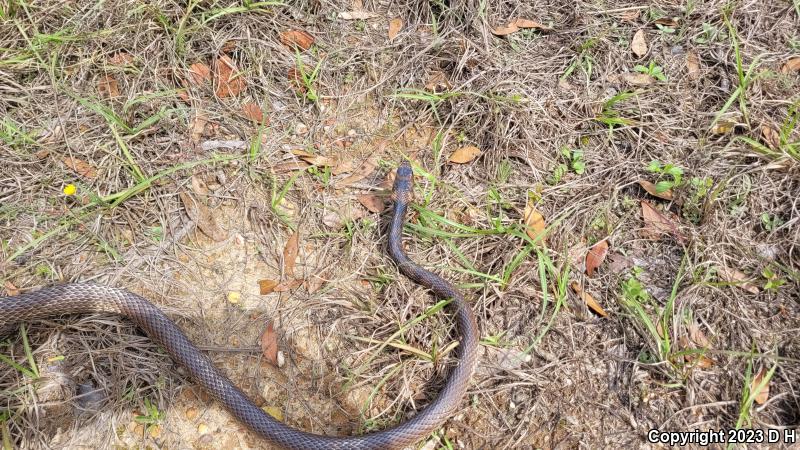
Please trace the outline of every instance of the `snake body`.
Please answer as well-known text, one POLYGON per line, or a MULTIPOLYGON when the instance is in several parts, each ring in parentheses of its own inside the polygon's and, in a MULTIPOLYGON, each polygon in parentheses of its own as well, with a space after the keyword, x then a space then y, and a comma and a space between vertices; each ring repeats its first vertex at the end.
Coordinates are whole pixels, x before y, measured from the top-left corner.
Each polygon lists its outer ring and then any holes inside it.
POLYGON ((185 367, 195 380, 201 385, 239 421, 268 442, 289 449, 387 449, 404 447, 427 437, 455 412, 468 387, 468 383, 476 365, 478 333, 474 315, 462 295, 448 282, 411 261, 402 248, 401 235, 407 209, 412 196, 413 175, 409 163, 405 160, 398 168, 393 188, 394 203, 388 238, 388 252, 402 273, 417 283, 428 288, 440 298, 450 299, 461 338, 457 348, 458 362, 450 371, 439 396, 410 420, 385 430, 349 437, 324 436, 297 430, 275 419, 257 406, 220 371, 185 335, 171 320, 145 298, 123 289, 93 284, 71 283, 52 286, 10 297, 0 297, 0 329, 4 325, 62 315, 101 312, 116 313, 128 318, 145 332, 150 338, 163 347, 176 362, 185 367))

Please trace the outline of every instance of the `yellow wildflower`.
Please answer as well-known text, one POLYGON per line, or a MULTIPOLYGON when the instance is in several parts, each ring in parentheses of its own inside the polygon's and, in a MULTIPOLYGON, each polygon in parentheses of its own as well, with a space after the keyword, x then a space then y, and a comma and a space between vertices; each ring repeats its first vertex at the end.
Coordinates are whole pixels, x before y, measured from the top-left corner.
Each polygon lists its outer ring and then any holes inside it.
POLYGON ((71 196, 75 194, 77 190, 76 186, 73 184, 67 184, 63 189, 63 194, 67 196, 71 196))

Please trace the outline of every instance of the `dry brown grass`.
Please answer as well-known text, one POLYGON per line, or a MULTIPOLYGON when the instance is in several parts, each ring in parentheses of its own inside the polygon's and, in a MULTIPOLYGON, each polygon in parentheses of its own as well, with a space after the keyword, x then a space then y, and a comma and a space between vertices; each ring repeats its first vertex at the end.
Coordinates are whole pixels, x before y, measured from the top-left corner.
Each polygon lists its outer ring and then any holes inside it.
MULTIPOLYGON (((763 143, 762 125, 780 128, 800 100, 798 72, 781 73, 782 64, 800 52, 798 5, 785 1, 740 1, 730 9, 745 68, 756 65, 745 93, 746 115, 736 99, 719 119, 732 130, 712 133, 716 117, 739 85, 734 47, 723 18, 724 1, 700 2, 657 9, 610 2, 362 2, 375 17, 361 22, 336 18, 358 2, 299 1, 204 19, 238 2, 64 2, 4 2, 0 30, 0 249, 2 282, 23 288, 78 279, 110 283, 142 293, 167 309, 253 399, 281 410, 287 422, 308 431, 349 434, 402 421, 434 396, 450 357, 431 362, 379 344, 434 303, 424 290, 401 277, 384 254, 383 216, 365 212, 354 198, 360 192, 384 193, 384 180, 401 156, 411 156, 431 177, 418 176, 417 201, 424 206, 406 235, 412 257, 461 285, 474 306, 487 345, 462 413, 447 423, 440 435, 463 448, 602 447, 642 445, 649 429, 730 428, 747 412, 753 427, 797 427, 800 420, 798 319, 800 315, 800 161, 790 156, 763 156, 740 137, 763 143), (182 94, 191 64, 212 62, 227 51, 247 84, 241 94, 221 99, 209 83, 182 94), (258 279, 282 279, 282 250, 291 232, 287 222, 300 228, 299 278, 324 277, 322 287, 258 296, 258 279), (353 170, 330 177, 284 170, 300 148, 360 165, 372 157, 376 168, 348 187, 340 184, 353 170), (307 69, 320 68, 314 87, 320 102, 305 100, 286 75, 298 66, 296 53, 280 43, 279 32, 301 28, 315 37, 316 47, 299 55, 307 69), (192 175, 213 187, 205 200, 226 235, 220 243, 205 237, 190 218, 177 194, 192 191, 192 175), (678 216, 686 240, 643 238, 640 199, 678 216), (656 177, 645 169, 652 159, 684 169, 673 203, 652 198, 636 182, 656 177), (532 250, 514 233, 530 194, 550 227, 546 249, 532 250), (740 407, 748 369, 777 366, 766 405, 740 407), (259 360, 256 340, 268 318, 275 321, 288 364, 279 370, 259 360), (655 336, 626 304, 624 290, 634 275, 651 297, 638 302, 651 318, 664 317, 655 336), (693 367, 678 353, 695 326, 708 338, 708 367, 693 367), (610 257, 591 279, 574 259, 603 238, 611 243, 610 257), (255 159, 248 154, 259 128, 240 113, 244 102, 260 104, 270 121, 255 159), (668 80, 634 87, 621 77, 654 60, 668 80), (519 16, 553 27, 497 37, 490 30, 519 16), (569 170, 554 182, 563 147, 583 150, 584 174, 569 170), (578 280, 611 315, 596 317, 563 282, 578 280), (635 94, 611 107, 630 123, 610 130, 599 121, 610 98, 629 91, 635 94), (429 228, 458 232, 423 216, 426 211, 489 234, 433 235, 429 228), (112 207, 99 199, 141 185, 136 173, 164 176, 112 207), (468 143, 483 150, 481 157, 464 165, 447 164, 448 154, 468 143), (724 281, 719 268, 741 270, 760 291, 754 294, 724 281), (649 53, 636 59, 628 44, 636 30, 645 30, 649 53), (245 141, 247 148, 204 150, 204 141, 245 141), (389 19, 402 17, 404 28, 393 42, 386 39, 389 19), (118 97, 98 92, 98 83, 110 75, 117 83, 118 97), (679 18, 672 33, 653 24, 661 16, 679 18), (90 165, 95 175, 85 176, 64 158, 74 158, 90 165), (709 192, 699 193, 691 178, 711 180, 709 192), (766 290, 765 269, 783 285, 766 290), (689 73, 687 55, 697 55, 698 73, 689 73), (102 117, 103 107, 120 117, 125 126, 102 117), (548 259, 551 266, 542 289, 540 265, 548 259), (65 198, 62 187, 76 183, 79 194, 65 198), (286 200, 276 208, 272 199, 286 185, 286 200), (243 293, 238 305, 225 301, 230 291, 243 293), (199 115, 209 124, 192 132, 199 115), (425 90, 431 101, 410 99, 425 90)), ((95 315, 30 324, 27 331, 43 380, 33 380, 7 365, 0 366, 0 409, 6 411, 3 432, 20 448, 76 446, 263 446, 200 396, 186 395, 190 383, 158 348, 123 320, 95 315), (155 428, 136 427, 132 417, 145 411, 145 399, 167 414, 155 428), (78 387, 82 383, 103 393, 88 403, 78 387)), ((452 343, 448 316, 438 313, 400 336, 403 343, 426 351, 452 343)), ((27 365, 20 333, 12 330, 0 352, 27 365)), ((797 127, 787 135, 790 144, 800 138, 797 127)))

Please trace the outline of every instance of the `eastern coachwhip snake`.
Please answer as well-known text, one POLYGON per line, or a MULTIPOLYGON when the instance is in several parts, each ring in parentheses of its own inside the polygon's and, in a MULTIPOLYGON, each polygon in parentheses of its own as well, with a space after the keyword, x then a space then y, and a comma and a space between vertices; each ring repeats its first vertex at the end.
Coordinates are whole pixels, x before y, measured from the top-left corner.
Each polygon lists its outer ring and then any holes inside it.
POLYGON ((412 191, 413 176, 410 164, 406 160, 399 166, 393 188, 394 205, 388 239, 388 252, 402 273, 417 283, 428 288, 441 298, 453 299, 449 306, 453 309, 461 337, 457 350, 458 364, 450 370, 445 384, 438 397, 410 420, 388 429, 358 436, 340 437, 316 435, 294 429, 270 416, 252 402, 220 371, 213 365, 209 358, 194 346, 178 327, 157 308, 144 298, 122 289, 92 284, 71 283, 52 286, 10 297, 0 297, 0 326, 60 315, 97 312, 112 312, 125 316, 146 332, 148 336, 164 348, 176 362, 184 366, 195 379, 239 421, 269 442, 290 449, 377 449, 398 448, 418 442, 432 433, 455 412, 468 387, 468 383, 476 365, 478 332, 473 313, 461 294, 448 282, 422 268, 408 258, 401 246, 401 233, 412 191))

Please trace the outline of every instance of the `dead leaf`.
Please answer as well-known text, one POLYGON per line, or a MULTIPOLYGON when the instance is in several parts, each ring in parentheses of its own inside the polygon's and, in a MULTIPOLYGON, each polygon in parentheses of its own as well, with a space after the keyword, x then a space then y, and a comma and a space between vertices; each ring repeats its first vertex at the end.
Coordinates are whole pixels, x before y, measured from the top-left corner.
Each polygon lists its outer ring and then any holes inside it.
POLYGON ((134 57, 130 54, 126 52, 122 51, 117 53, 108 60, 109 63, 113 65, 122 66, 130 64, 134 61, 134 57))
POLYGON ((654 23, 660 25, 673 28, 678 26, 680 24, 679 23, 676 19, 672 18, 664 17, 666 18, 661 18, 654 21, 654 23))
POLYGON ((617 253, 612 253, 609 258, 608 268, 612 273, 617 274, 623 273, 635 265, 632 259, 624 255, 617 253))
POLYGON ((83 160, 77 158, 71 157, 63 157, 62 160, 67 167, 78 174, 86 178, 96 178, 97 174, 95 167, 83 160))
POLYGON ((403 20, 400 18, 395 18, 390 20, 388 30, 388 39, 391 43, 397 36, 401 30, 403 26, 403 20))
POLYGON ((283 260, 284 272, 288 278, 294 277, 294 271, 297 255, 298 257, 299 239, 299 234, 298 230, 295 230, 287 241, 283 253, 283 260))
POLYGON ((115 77, 109 74, 108 74, 100 78, 98 82, 97 88, 99 93, 103 96, 107 98, 111 98, 116 97, 120 95, 119 85, 115 77))
POLYGON ((751 383, 750 390, 751 395, 754 395, 754 400, 757 404, 762 405, 768 400, 770 387, 769 384, 769 380, 765 380, 768 371, 767 371, 766 367, 762 367, 753 379, 751 383))
POLYGON ((192 190, 197 194, 201 196, 207 195, 210 191, 205 181, 201 177, 197 175, 193 175, 190 180, 191 182, 192 190))
POLYGON ((673 193, 671 189, 662 192, 658 192, 656 185, 649 181, 645 180, 639 180, 638 182, 643 189, 651 195, 655 197, 667 200, 673 200, 673 193))
POLYGON ((283 173, 290 172, 307 169, 311 165, 303 161, 294 161, 290 162, 273 165, 273 171, 276 173, 283 173))
POLYGON ((787 74, 791 72, 795 72, 800 71, 800 57, 792 57, 782 66, 781 71, 783 74, 787 74))
POLYGON ((425 88, 430 91, 444 91, 448 90, 452 88, 451 84, 444 73, 444 72, 436 70, 432 72, 425 84, 425 88))
POLYGON ((366 160, 349 176, 336 183, 336 187, 345 187, 363 179, 372 174, 372 173, 377 167, 377 161, 373 153, 373 156, 366 160))
POLYGON ((509 35, 519 30, 519 28, 516 24, 512 22, 507 25, 491 29, 492 34, 499 36, 504 36, 509 35))
POLYGON ((633 22, 638 18, 640 14, 640 10, 636 9, 637 10, 633 10, 625 12, 619 16, 620 20, 631 22, 633 22))
POLYGON ((215 62, 214 69, 214 73, 216 84, 216 95, 221 98, 236 96, 244 90, 245 86, 245 82, 243 78, 236 68, 234 63, 228 55, 221 55, 215 62))
POLYGON ((508 23, 506 26, 502 26, 490 29, 492 33, 498 36, 505 36, 513 33, 521 29, 528 29, 532 28, 547 31, 551 30, 552 28, 532 20, 523 18, 517 18, 508 23))
POLYGON ((710 348, 711 346, 710 342, 700 328, 696 323, 690 323, 687 327, 690 339, 697 345, 701 348, 710 348))
POLYGON ((764 142, 767 143, 770 148, 776 149, 780 148, 781 144, 781 140, 779 132, 775 129, 767 124, 763 124, 761 127, 761 131, 764 142))
POLYGON ((587 292, 585 292, 579 283, 573 280, 570 285, 571 287, 591 310, 603 317, 608 317, 608 314, 594 298, 587 292))
POLYGON ((280 283, 274 288, 274 292, 286 292, 296 288, 303 284, 303 279, 289 279, 280 283))
POLYGON ((19 295, 20 292, 18 288, 12 283, 10 281, 6 280, 4 283, 4 287, 6 292, 8 296, 15 296, 19 295))
POLYGON ((544 238, 544 232, 546 227, 543 215, 534 207, 530 201, 529 201, 525 208, 524 213, 523 222, 526 226, 526 233, 534 242, 543 242, 544 238), (536 240, 540 238, 540 241, 536 240))
POLYGON ((275 288, 279 283, 276 281, 267 279, 263 279, 258 281, 259 285, 259 289, 260 295, 267 295, 273 292, 275 288))
POLYGON ((260 106, 253 102, 247 102, 242 105, 242 113, 244 117, 249 119, 256 123, 260 124, 264 123, 264 115, 262 110, 260 106))
POLYGON ((744 273, 738 270, 724 267, 717 267, 717 273, 722 280, 728 283, 730 283, 752 294, 757 294, 761 291, 758 287, 749 281, 749 277, 744 273))
POLYGON ((186 210, 187 214, 197 225, 200 230, 210 238, 215 241, 219 242, 223 240, 227 237, 223 230, 218 226, 214 217, 206 205, 192 197, 191 195, 181 192, 179 196, 186 210))
POLYGON ((727 134, 731 132, 735 127, 737 123, 729 121, 723 120, 719 120, 721 121, 717 121, 711 129, 711 133, 718 135, 727 134))
POLYGON ((481 150, 477 147, 473 146, 466 146, 458 149, 451 154, 449 158, 449 162, 461 164, 470 162, 476 158, 481 154, 481 150))
POLYGON ((539 29, 547 31, 552 30, 552 28, 533 20, 522 18, 518 18, 512 23, 520 29, 539 29))
POLYGON ((604 239, 591 247, 587 253, 585 262, 586 272, 590 277, 593 276, 594 272, 603 262, 607 254, 609 246, 607 240, 604 239))
POLYGON ((189 80, 191 84, 195 86, 199 86, 206 82, 211 80, 211 70, 207 64, 197 62, 191 65, 188 72, 189 74, 189 80))
POLYGON ((695 80, 699 78, 700 74, 699 57, 695 52, 690 50, 686 55, 686 60, 687 72, 690 79, 695 80))
POLYGON ((306 289, 309 294, 313 294, 319 290, 327 281, 327 274, 314 273, 310 277, 304 284, 306 289))
POLYGON ((190 126, 189 132, 191 141, 196 143, 199 142, 205 133, 206 127, 209 124, 204 114, 196 110, 195 115, 192 119, 190 126))
POLYGON ((371 194, 361 194, 356 197, 359 202, 368 210, 374 213, 378 213, 382 212, 385 208, 385 204, 384 199, 382 196, 371 194))
POLYGON ((646 86, 652 84, 654 80, 652 77, 647 74, 641 73, 629 73, 621 74, 621 78, 626 82, 632 85, 637 86, 646 86))
POLYGON ((365 11, 351 11, 347 12, 338 12, 338 18, 345 20, 365 20, 377 17, 378 16, 376 13, 365 11))
POLYGON ((631 49, 634 54, 638 57, 644 56, 647 52, 648 48, 645 37, 645 33, 643 29, 639 29, 634 35, 631 42, 631 49))
POLYGON ((301 149, 294 149, 290 152, 304 161, 314 166, 329 167, 336 165, 336 162, 333 158, 321 155, 314 154, 301 149))
POLYGON ((315 38, 305 31, 301 30, 291 30, 280 33, 279 38, 281 43, 291 49, 297 47, 303 50, 307 50, 312 46, 315 41, 315 38))
POLYGON ((681 244, 685 241, 685 237, 680 233, 676 224, 666 215, 652 206, 648 201, 641 201, 642 213, 644 222, 644 226, 640 231, 643 237, 656 240, 660 240, 665 234, 674 236, 681 244))
POLYGON ((323 215, 322 220, 323 224, 329 228, 335 230, 341 229, 344 225, 346 223, 352 222, 367 216, 367 211, 363 208, 355 205, 348 202, 349 203, 341 203, 335 206, 335 209, 331 209, 323 215))
POLYGON ((278 365, 278 348, 277 335, 274 329, 274 325, 272 321, 269 321, 265 329, 262 333, 259 340, 262 353, 268 362, 276 366, 278 365))

